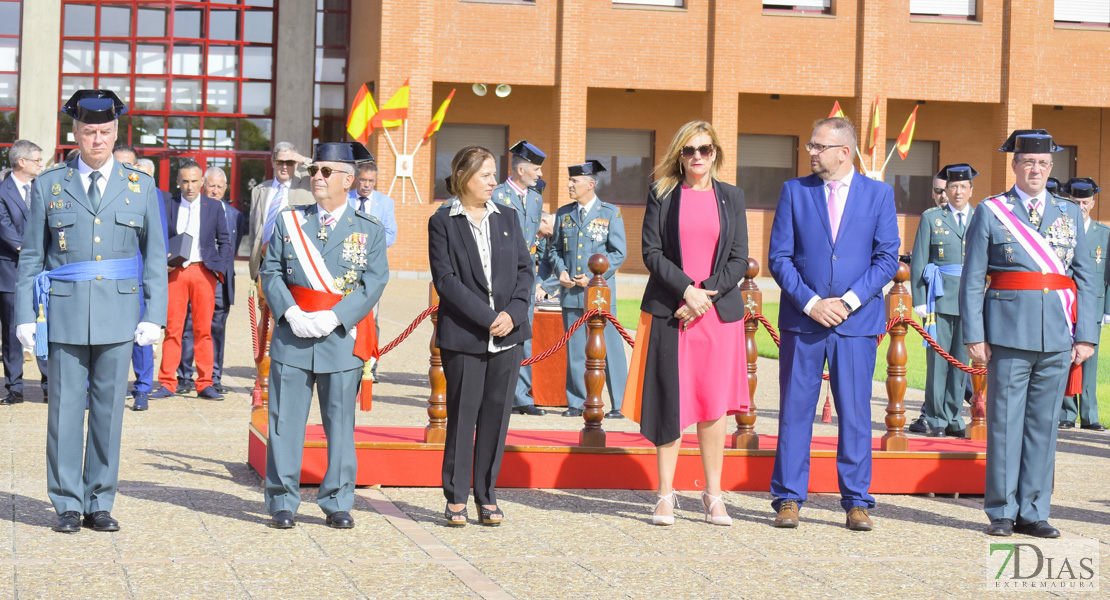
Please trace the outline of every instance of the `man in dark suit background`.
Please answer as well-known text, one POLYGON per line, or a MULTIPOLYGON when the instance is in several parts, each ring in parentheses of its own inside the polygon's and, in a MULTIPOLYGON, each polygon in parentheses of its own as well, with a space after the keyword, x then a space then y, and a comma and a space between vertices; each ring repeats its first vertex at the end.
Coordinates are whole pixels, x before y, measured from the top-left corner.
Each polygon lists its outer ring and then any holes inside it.
MULTIPOLYGON (((236 252, 248 228, 247 216, 232 206, 230 197, 227 193, 227 177, 220 167, 212 166, 207 168, 204 176, 203 195, 220 201, 228 228, 231 245, 231 251, 223 281, 217 284, 215 295, 215 306, 211 328, 213 347, 213 386, 219 394, 227 393, 228 389, 221 385, 222 378, 225 342, 226 324, 230 308, 234 304, 235 288, 234 263, 236 252)), ((177 371, 178 386, 176 392, 180 394, 185 393, 196 387, 192 378, 194 373, 194 342, 192 332, 192 314, 191 309, 186 315, 181 348, 181 362, 177 371)))
MULTIPOLYGON (((2 406, 23 403, 23 357, 22 346, 15 334, 14 314, 17 270, 24 229, 29 210, 31 183, 43 168, 42 152, 40 147, 27 140, 16 140, 9 151, 10 174, 0 185, 0 344, 2 351, 7 394, 0 402, 2 406)), ((38 359, 43 397, 47 399, 47 367, 45 359, 38 359)))
POLYGON ((167 207, 168 229, 172 234, 170 247, 174 247, 173 237, 188 234, 189 239, 179 247, 185 262, 170 270, 167 324, 159 373, 160 388, 151 398, 167 398, 174 395, 177 382, 176 371, 181 359, 181 343, 186 311, 191 303, 194 318, 193 328, 198 376, 197 389, 199 398, 222 401, 223 397, 212 385, 213 349, 211 334, 217 284, 223 280, 232 256, 229 233, 221 202, 201 195, 202 170, 195 161, 185 160, 179 168, 178 175, 179 194, 171 199, 167 207))
POLYGON ((775 464, 770 487, 776 527, 797 527, 800 507, 807 497, 812 425, 820 390, 823 365, 828 361, 832 394, 839 419, 837 461, 839 485, 848 528, 868 532, 874 525, 866 512, 876 504, 869 492, 871 476, 871 394, 877 336, 885 331, 885 311, 881 295, 883 286, 892 279, 898 264, 899 236, 892 187, 857 174, 851 163, 857 140, 853 125, 844 118, 830 118, 819 121, 807 146, 813 174, 784 183, 770 235, 769 269, 785 296, 780 306, 780 417, 775 464))

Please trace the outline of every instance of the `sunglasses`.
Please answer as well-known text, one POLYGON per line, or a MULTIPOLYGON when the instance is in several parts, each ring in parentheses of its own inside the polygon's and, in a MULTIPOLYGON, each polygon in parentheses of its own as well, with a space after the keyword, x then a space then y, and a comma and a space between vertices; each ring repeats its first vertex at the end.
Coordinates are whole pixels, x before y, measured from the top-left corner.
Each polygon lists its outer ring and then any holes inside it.
POLYGON ((704 157, 710 156, 715 150, 714 144, 706 144, 697 147, 691 146, 684 146, 681 150, 682 157, 691 158, 697 153, 704 157))
POLYGON ((933 193, 936 194, 941 194, 945 193, 945 188, 933 188, 933 193))
POLYGON ((298 161, 292 160, 275 160, 274 163, 277 166, 289 168, 295 167, 298 161))
POLYGON ((318 172, 322 174, 325 179, 329 178, 332 173, 346 173, 345 171, 329 168, 331 167, 312 165, 307 168, 309 176, 314 177, 318 172))

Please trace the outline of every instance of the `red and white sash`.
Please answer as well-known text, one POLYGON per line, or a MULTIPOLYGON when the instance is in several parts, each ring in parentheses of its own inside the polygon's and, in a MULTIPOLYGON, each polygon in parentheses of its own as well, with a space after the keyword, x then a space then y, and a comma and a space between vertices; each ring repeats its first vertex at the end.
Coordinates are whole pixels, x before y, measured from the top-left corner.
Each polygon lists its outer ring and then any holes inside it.
POLYGON ((318 249, 306 239, 302 227, 307 220, 302 211, 296 210, 289 210, 282 213, 291 244, 294 250, 294 255, 314 290, 336 294, 342 293, 334 284, 334 279, 326 265, 318 249))
MULTIPOLYGON (((1015 216, 1010 208, 1006 206, 998 196, 987 200, 983 203, 1014 235, 1020 245, 1033 259, 1042 271, 1067 276, 1065 267, 1049 243, 1039 232, 1023 222, 1015 216)), ((1064 313, 1069 322, 1069 329, 1074 337, 1074 325, 1073 316, 1076 303, 1076 295, 1074 291, 1069 289, 1057 289, 1057 293, 1064 313)))

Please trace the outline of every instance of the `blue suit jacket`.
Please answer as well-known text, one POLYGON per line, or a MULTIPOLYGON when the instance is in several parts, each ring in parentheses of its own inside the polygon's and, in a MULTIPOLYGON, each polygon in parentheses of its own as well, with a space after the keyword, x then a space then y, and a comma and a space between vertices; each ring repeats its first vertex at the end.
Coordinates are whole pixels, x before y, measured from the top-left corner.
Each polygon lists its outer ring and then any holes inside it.
POLYGON ((227 262, 227 267, 222 284, 226 307, 234 304, 235 290, 235 280, 234 265, 236 252, 249 226, 248 219, 246 215, 226 202, 221 202, 228 231, 230 243, 230 257, 227 262))
MULTIPOLYGON (((233 259, 233 252, 227 222, 223 216, 222 202, 202 195, 197 198, 201 203, 200 211, 199 248, 203 264, 222 282, 229 265, 233 259)), ((176 233, 178 213, 182 201, 180 195, 176 195, 170 199, 165 208, 167 219, 167 230, 176 233)))
POLYGON ((28 210, 23 201, 14 178, 10 176, 0 183, 0 292, 14 293, 17 275, 18 261, 28 210))
POLYGON ((897 255, 900 243, 892 187, 856 173, 852 179, 835 244, 833 244, 823 180, 815 175, 793 179, 784 183, 774 218, 770 238, 769 267, 785 298, 780 304, 779 328, 798 333, 815 333, 829 330, 804 313, 804 307, 813 298, 841 297, 851 289, 863 305, 832 330, 843 336, 875 336, 885 331, 885 310, 881 295, 882 287, 891 281, 897 269, 897 255))

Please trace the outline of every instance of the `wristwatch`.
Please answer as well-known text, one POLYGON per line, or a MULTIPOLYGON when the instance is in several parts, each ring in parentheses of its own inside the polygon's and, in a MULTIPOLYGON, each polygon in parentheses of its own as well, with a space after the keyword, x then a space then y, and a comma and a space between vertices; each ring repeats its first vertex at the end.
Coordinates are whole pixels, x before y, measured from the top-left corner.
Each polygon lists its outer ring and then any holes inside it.
POLYGON ((853 311, 851 307, 845 300, 841 299, 841 301, 845 309, 849 314, 853 311))

